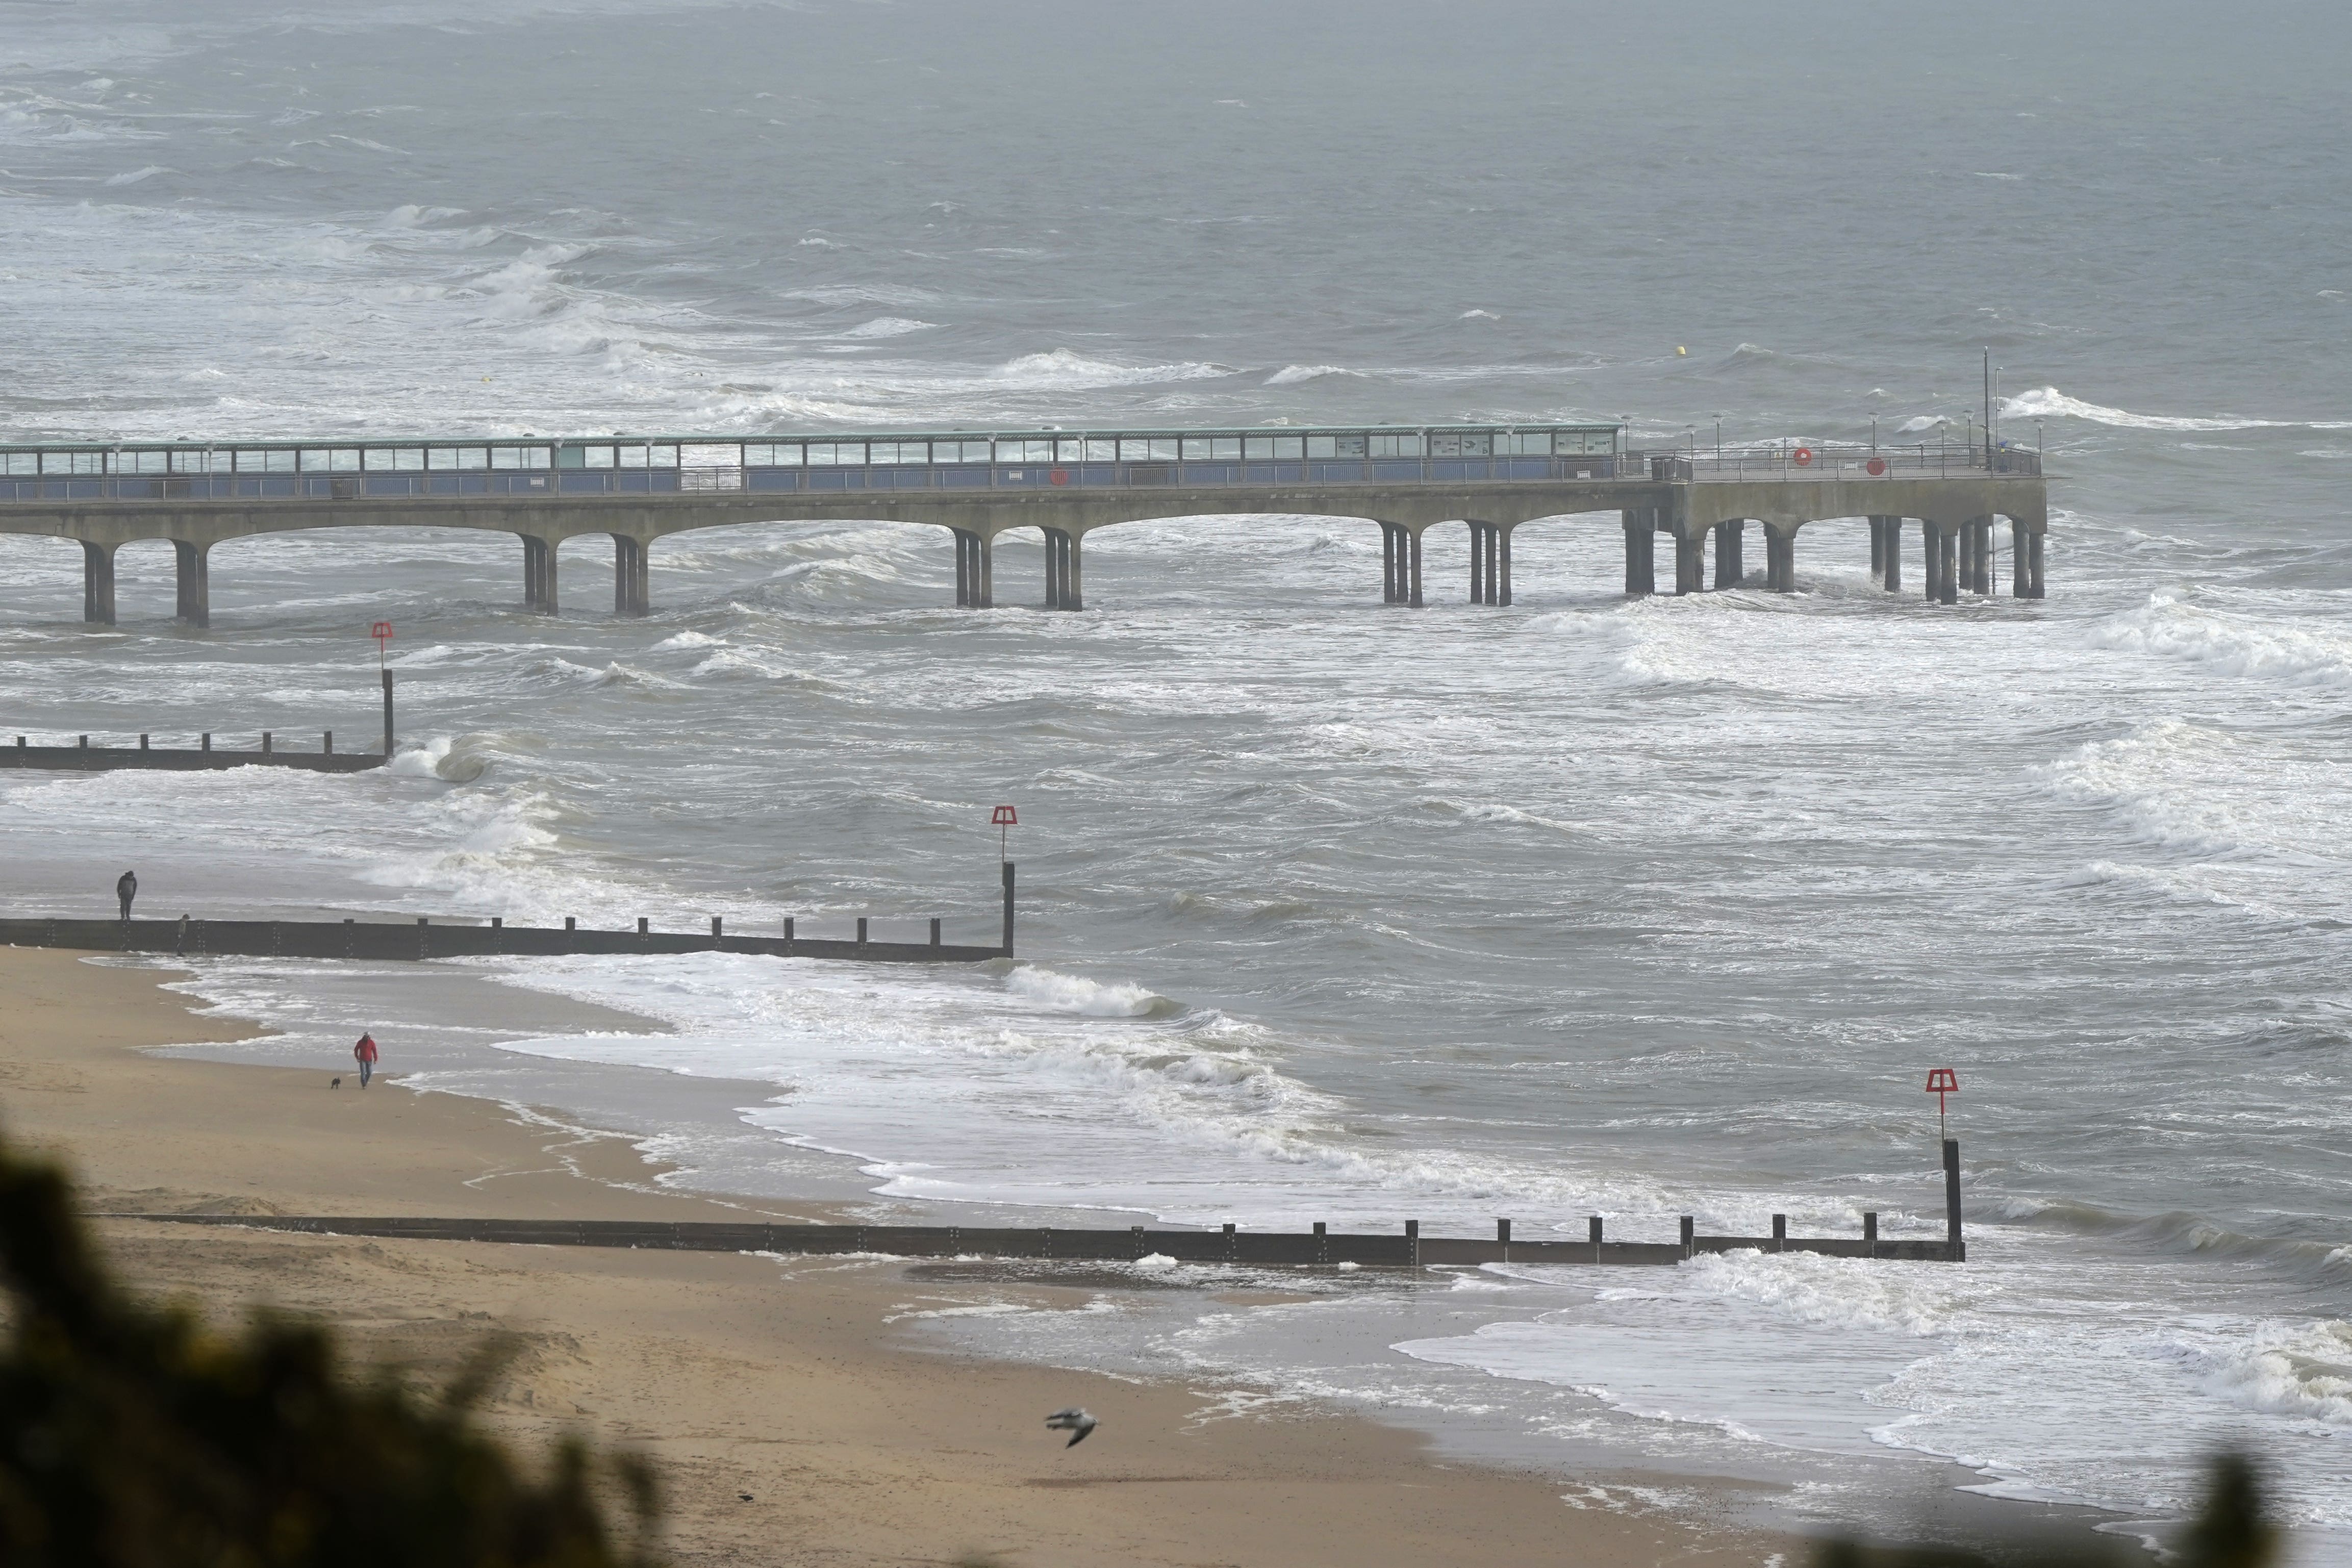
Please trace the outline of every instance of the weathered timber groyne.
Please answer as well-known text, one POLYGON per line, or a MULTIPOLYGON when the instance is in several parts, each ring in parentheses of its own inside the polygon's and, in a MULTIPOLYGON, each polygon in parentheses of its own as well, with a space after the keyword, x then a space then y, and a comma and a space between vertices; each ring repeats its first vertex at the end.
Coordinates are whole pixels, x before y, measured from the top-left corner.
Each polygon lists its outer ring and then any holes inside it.
POLYGON ((1002 938, 997 945, 950 944, 942 941, 943 920, 931 918, 926 943, 868 941, 869 917, 856 917, 855 939, 801 937, 792 918, 780 937, 730 934, 715 916, 707 933, 656 931, 642 918, 634 931, 583 929, 569 919, 562 928, 509 925, 496 918, 486 923, 438 924, 423 916, 410 923, 346 921, 104 920, 54 917, 0 918, 0 945, 192 956, 247 956, 411 961, 461 957, 667 954, 720 952, 864 962, 971 963, 1013 957, 1015 873, 1013 862, 1003 867, 1002 938))
POLYGON ((383 749, 381 752, 336 752, 332 730, 323 731, 318 752, 278 749, 272 731, 260 731, 258 750, 215 749, 211 732, 203 733, 196 747, 153 747, 147 733, 140 733, 136 746, 92 746, 87 734, 79 735, 75 746, 32 746, 26 735, 16 734, 14 746, 0 745, 0 768, 85 772, 129 770, 179 771, 220 771, 248 766, 269 766, 322 773, 352 773, 386 766, 395 751, 394 678, 390 670, 383 671, 383 749))
POLYGON ((1156 1256, 1190 1263, 1275 1267, 1340 1266, 1398 1268, 1497 1263, 1666 1267, 1702 1255, 1749 1250, 1928 1262, 1963 1261, 1965 1249, 1957 1239, 1878 1237, 1874 1214, 1865 1214, 1863 1237, 1790 1237, 1780 1215, 1771 1237, 1699 1235, 1687 1216, 1676 1242, 1605 1241, 1601 1218, 1592 1218, 1587 1240, 1513 1240, 1507 1219, 1493 1238, 1422 1237, 1416 1221, 1388 1234, 1331 1232, 1320 1223, 1310 1232, 1170 1230, 1139 1226, 1122 1229, 731 1223, 136 1214, 105 1217, 380 1238, 803 1255, 876 1254, 908 1258, 1025 1259, 1061 1262, 1132 1262, 1156 1256))

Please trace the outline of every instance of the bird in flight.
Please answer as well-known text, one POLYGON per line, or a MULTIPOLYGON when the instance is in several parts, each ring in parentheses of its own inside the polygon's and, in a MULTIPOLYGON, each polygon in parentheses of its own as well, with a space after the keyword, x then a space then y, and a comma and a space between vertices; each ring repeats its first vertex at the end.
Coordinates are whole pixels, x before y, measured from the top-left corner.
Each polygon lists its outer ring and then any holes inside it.
POLYGON ((1049 1429, 1068 1431, 1072 1434, 1066 1447, 1074 1447, 1087 1436, 1098 1425, 1097 1418, 1083 1408, 1068 1407, 1054 1413, 1046 1418, 1045 1424, 1049 1429))

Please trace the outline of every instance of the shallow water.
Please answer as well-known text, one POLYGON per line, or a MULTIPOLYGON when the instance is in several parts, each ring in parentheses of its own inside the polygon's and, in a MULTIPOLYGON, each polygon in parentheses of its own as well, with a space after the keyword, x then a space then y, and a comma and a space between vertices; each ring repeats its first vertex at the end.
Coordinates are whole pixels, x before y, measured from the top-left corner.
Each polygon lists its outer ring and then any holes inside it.
MULTIPOLYGON (((1958 1458, 1997 1490, 2162 1517, 2215 1443, 2257 1447, 2322 1562, 2352 1520, 2343 818, 2352 622, 2340 483, 2352 458, 2336 17, 2098 6, 1948 17, 1685 9, 1668 34, 1602 7, 1196 7, 1172 25, 1105 7, 422 4, 306 15, 266 5, 25 7, 0 102, 1 319, 24 352, 0 402, 13 435, 813 428, 848 424, 1618 417, 1643 442, 1936 437, 1978 407, 1979 349, 2003 365, 2005 435, 2046 442, 2057 483, 2048 601, 1935 608, 1872 587, 1861 520, 1804 531, 1798 593, 1624 602, 1613 516, 1523 527, 1509 612, 1459 604, 1467 540, 1432 534, 1429 611, 1380 606, 1377 531, 1349 519, 1186 519, 1094 534, 1086 614, 1046 616, 1035 543, 1003 543, 996 613, 953 612, 950 552, 929 530, 860 521, 719 531, 656 548, 653 618, 525 617, 511 541, 364 533, 249 541, 215 552, 211 633, 172 627, 168 551, 126 549, 114 631, 81 628, 69 547, 0 540, 0 640, 10 733, 372 730, 371 619, 392 618, 414 760, 384 775, 7 778, 6 837, 20 901, 82 913, 133 863, 155 911, 358 910, 822 930, 870 911, 879 936, 993 931, 993 804, 1018 803, 1024 967, 908 974, 735 958, 491 964, 437 1015, 377 977, 223 963, 205 992, 298 1028, 268 1051, 332 1059, 360 1023, 446 1086, 621 1120, 715 1186, 1030 1210, 1087 1205, 1195 1222, 1393 1224, 1668 1237, 1680 1213, 1730 1229, 1940 1228, 1927 1067, 1957 1068, 1974 1262, 1963 1272, 1754 1257, 1629 1278, 1471 1280, 1437 1328, 1349 1305, 1362 1376, 1441 1427, 1485 1398, 1517 1447, 1779 1474, 1834 1516, 1841 1456, 1958 1458), (491 1045, 528 1023, 482 1000, 508 984, 658 1019, 491 1045)), ((1339 1387, 1291 1322, 1321 1308, 1236 1310, 1149 1331, 1276 1391, 1339 1387)), ((1044 1352, 1144 1363, 1162 1352, 1085 1321, 1031 1336, 1044 1352)), ((566 603, 598 603, 602 561, 566 554, 566 603)))

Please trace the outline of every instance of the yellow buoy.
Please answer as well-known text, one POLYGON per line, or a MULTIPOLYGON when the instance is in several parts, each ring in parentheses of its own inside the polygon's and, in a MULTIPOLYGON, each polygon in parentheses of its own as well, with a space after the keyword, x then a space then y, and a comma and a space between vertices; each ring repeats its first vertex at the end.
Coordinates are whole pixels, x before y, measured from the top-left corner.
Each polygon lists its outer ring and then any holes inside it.
POLYGON ((1677 351, 1678 356, 1687 357, 1687 348, 1683 346, 1678 346, 1677 351))

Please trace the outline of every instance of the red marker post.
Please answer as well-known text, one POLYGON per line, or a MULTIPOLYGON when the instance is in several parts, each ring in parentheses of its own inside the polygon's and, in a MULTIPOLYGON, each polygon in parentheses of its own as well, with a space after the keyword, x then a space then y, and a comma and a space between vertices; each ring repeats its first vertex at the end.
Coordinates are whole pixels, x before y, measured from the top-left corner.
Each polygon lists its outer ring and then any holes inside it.
POLYGON ((1946 1102, 1945 1096, 1960 1091, 1955 1070, 1946 1068, 1937 1068, 1930 1070, 1925 1091, 1938 1095, 1939 1130, 1939 1140, 1946 1134, 1946 1102))
POLYGON ((394 636, 394 626, 389 621, 380 620, 372 623, 369 635, 378 643, 380 670, 383 701, 383 754, 388 763, 394 753, 395 742, 394 681, 386 662, 386 645, 394 636))
POLYGON ((1000 805, 993 808, 992 825, 1000 827, 1000 861, 1003 895, 1003 955, 1009 960, 1014 955, 1015 868, 1006 857, 1006 837, 1010 828, 1019 825, 1016 809, 1011 805, 1000 805))

